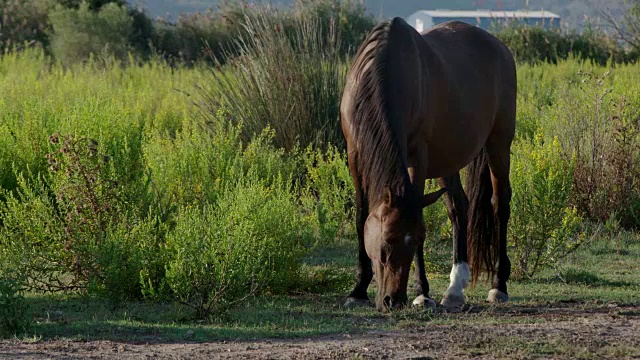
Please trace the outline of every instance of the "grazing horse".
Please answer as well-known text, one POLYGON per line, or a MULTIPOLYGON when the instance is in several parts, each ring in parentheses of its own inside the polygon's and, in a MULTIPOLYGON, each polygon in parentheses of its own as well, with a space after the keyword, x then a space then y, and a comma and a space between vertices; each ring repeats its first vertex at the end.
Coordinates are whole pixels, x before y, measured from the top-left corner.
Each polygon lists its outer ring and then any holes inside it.
POLYGON ((343 132, 347 142, 349 169, 356 188, 356 224, 359 246, 357 283, 344 306, 368 302, 367 289, 375 271, 377 284, 376 306, 380 310, 401 307, 407 303, 407 288, 412 259, 416 260, 416 298, 412 305, 436 306, 430 297, 424 262, 425 226, 421 210, 446 192, 445 200, 454 235, 453 244, 454 254, 449 286, 442 299, 442 305, 451 309, 464 305, 463 289, 484 271, 493 279, 488 301, 503 302, 508 300, 507 284, 510 274, 510 263, 507 253, 507 226, 510 214, 510 148, 515 132, 516 98, 517 81, 513 56, 504 44, 484 30, 461 22, 447 22, 420 34, 399 17, 375 27, 361 46, 350 68, 340 108, 343 132), (441 190, 424 196, 425 180, 438 178, 441 190), (460 170, 467 167, 467 196, 461 184, 460 170))

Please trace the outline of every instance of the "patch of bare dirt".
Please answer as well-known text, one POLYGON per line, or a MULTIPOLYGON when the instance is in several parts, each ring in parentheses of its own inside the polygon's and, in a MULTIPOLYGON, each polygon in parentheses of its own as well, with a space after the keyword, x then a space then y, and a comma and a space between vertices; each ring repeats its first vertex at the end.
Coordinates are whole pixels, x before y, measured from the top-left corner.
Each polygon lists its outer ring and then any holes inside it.
POLYGON ((213 342, 209 343, 167 343, 137 344, 124 342, 98 341, 81 342, 60 340, 31 343, 12 341, 0 341, 0 359, 103 359, 107 358, 130 359, 349 359, 357 358, 394 359, 467 358, 570 358, 578 356, 591 356, 599 358, 640 357, 640 305, 621 306, 614 304, 593 307, 570 303, 534 307, 516 306, 492 307, 472 307, 463 312, 451 315, 451 320, 441 324, 426 322, 422 324, 410 324, 400 330, 326 336, 307 339, 213 342))

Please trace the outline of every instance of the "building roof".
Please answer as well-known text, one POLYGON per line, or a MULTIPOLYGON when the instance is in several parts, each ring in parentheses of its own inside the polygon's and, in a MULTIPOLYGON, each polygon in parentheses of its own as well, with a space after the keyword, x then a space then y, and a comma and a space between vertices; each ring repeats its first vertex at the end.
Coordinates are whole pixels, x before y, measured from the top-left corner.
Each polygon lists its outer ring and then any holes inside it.
POLYGON ((560 16, 554 13, 547 11, 538 11, 520 10, 512 11, 490 10, 421 10, 412 15, 427 15, 431 17, 462 18, 556 18, 560 19, 560 16))

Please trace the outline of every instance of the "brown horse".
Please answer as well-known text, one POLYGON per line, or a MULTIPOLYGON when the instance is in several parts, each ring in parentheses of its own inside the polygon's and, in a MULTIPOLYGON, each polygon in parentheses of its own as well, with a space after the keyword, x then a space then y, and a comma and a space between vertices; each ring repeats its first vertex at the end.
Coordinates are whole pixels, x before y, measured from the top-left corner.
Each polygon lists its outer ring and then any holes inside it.
POLYGON ((498 39, 479 28, 455 21, 442 24, 421 35, 399 17, 379 24, 362 44, 351 66, 341 104, 342 130, 347 141, 349 167, 356 188, 357 228, 359 247, 357 283, 344 306, 368 302, 367 290, 375 270, 378 289, 376 299, 378 309, 395 308, 406 304, 408 279, 412 260, 415 254, 417 296, 413 305, 436 306, 429 296, 429 287, 425 272, 423 246, 426 232, 421 210, 446 191, 446 204, 454 232, 454 260, 449 285, 441 303, 448 308, 464 305, 463 289, 483 271, 494 277, 488 301, 507 301, 507 283, 510 273, 510 262, 507 255, 506 234, 510 211, 510 147, 514 136, 516 108, 516 72, 512 54, 498 39), (442 190, 424 196, 425 179, 438 178, 442 190), (467 196, 462 187, 459 173, 467 164, 467 196))

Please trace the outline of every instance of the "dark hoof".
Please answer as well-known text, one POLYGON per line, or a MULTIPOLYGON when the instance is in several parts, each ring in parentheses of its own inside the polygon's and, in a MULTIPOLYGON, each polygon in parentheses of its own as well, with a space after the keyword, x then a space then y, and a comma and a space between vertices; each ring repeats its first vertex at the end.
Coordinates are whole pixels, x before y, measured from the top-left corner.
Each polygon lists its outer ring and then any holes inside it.
POLYGON ((448 294, 445 293, 441 302, 441 305, 448 310, 457 310, 462 308, 466 302, 465 299, 464 295, 448 294))
POLYGON ((419 295, 411 304, 415 307, 423 307, 427 309, 431 309, 434 310, 436 309, 436 305, 435 301, 430 298, 423 295, 419 295))
POLYGON ((343 306, 346 308, 351 309, 361 307, 366 307, 370 306, 370 303, 368 299, 362 299, 351 297, 349 297, 346 301, 343 306))
POLYGON ((508 302, 508 294, 501 291, 497 289, 491 289, 488 294, 488 296, 487 301, 491 303, 504 303, 508 302))

